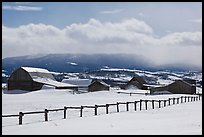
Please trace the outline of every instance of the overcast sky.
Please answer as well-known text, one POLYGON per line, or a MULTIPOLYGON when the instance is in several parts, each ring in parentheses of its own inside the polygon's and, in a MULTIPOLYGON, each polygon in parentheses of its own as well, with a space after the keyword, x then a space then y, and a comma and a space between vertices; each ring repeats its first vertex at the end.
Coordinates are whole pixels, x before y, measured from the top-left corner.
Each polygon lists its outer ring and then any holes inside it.
POLYGON ((2 52, 3 58, 7 57, 38 54, 57 53, 85 53, 89 54, 98 53, 129 53, 142 56, 157 65, 174 64, 184 64, 202 67, 202 2, 183 2, 179 3, 167 2, 162 3, 152 2, 143 2, 145 3, 137 2, 109 2, 105 3, 95 2, 53 2, 24 2, 26 3, 18 2, 3 2, 2 5, 2 52))

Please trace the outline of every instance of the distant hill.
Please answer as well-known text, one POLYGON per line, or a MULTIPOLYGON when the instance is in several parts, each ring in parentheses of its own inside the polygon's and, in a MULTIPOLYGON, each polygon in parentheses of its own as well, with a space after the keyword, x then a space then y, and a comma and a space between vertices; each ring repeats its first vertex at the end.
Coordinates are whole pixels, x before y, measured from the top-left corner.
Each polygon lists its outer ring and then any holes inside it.
POLYGON ((92 55, 80 54, 48 54, 50 55, 38 56, 28 56, 14 57, 6 58, 2 60, 2 64, 3 70, 5 70, 9 72, 10 73, 17 68, 23 66, 27 66, 45 68, 49 70, 49 71, 64 72, 80 72, 96 70, 103 68, 113 67, 116 68, 125 68, 134 69, 132 68, 142 69, 147 68, 145 69, 150 69, 151 67, 146 64, 145 65, 146 61, 138 56, 136 60, 134 60, 135 56, 131 55, 121 54, 96 54, 92 55))
POLYGON ((162 70, 188 70, 189 68, 182 65, 168 66, 164 66, 156 67, 150 62, 144 58, 139 56, 137 56, 130 54, 94 54, 90 55, 86 54, 50 54, 46 55, 42 55, 13 57, 11 57, 2 59, 2 69, 8 72, 6 73, 9 74, 13 71, 19 67, 23 66, 38 67, 48 69, 49 71, 60 72, 81 72, 98 70, 102 68, 121 68, 130 69, 149 70, 153 71, 162 70))

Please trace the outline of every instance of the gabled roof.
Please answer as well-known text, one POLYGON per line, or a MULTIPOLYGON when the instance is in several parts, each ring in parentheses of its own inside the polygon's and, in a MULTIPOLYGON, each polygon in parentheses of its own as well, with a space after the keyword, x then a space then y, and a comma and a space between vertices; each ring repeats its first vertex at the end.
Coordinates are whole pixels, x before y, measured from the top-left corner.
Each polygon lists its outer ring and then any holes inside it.
POLYGON ((176 81, 168 85, 171 85, 177 82, 180 82, 185 84, 189 86, 191 86, 193 85, 183 80, 176 80, 176 81))
POLYGON ((27 67, 20 67, 23 69, 28 72, 36 72, 47 73, 51 73, 46 69, 39 68, 27 67))
POLYGON ((31 77, 33 81, 40 83, 57 87, 77 87, 77 86, 73 84, 69 84, 56 81, 54 77, 48 70, 40 68, 24 67, 20 67, 23 69, 28 72, 31 77))
POLYGON ((32 79, 35 79, 36 77, 39 78, 37 77, 42 78, 49 78, 53 80, 55 80, 54 76, 47 70, 45 69, 39 68, 25 67, 20 67, 27 72, 28 72, 32 79))
POLYGON ((37 77, 33 79, 33 81, 41 83, 48 85, 54 86, 57 87, 79 87, 77 85, 69 84, 61 82, 59 82, 55 80, 53 80, 49 78, 43 78, 37 77))
POLYGON ((110 86, 103 81, 101 80, 93 80, 89 86, 96 82, 97 82, 105 86, 109 87, 110 86))
POLYGON ((142 77, 136 76, 137 77, 133 77, 128 83, 132 82, 133 81, 137 81, 141 84, 145 84, 146 83, 144 79, 142 77))

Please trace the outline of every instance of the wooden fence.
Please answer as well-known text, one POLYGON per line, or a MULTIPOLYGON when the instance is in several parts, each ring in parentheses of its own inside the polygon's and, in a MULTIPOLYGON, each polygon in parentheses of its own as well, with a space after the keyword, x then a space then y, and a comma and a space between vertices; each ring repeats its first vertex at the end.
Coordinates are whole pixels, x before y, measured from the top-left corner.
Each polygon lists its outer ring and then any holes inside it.
POLYGON ((196 96, 183 96, 176 98, 169 98, 165 100, 145 100, 141 99, 137 101, 127 102, 119 102, 108 104, 100 105, 86 106, 75 106, 77 107, 69 106, 64 106, 64 108, 56 109, 46 109, 42 111, 28 112, 19 112, 19 114, 13 115, 2 115, 2 118, 7 117, 18 117, 19 119, 19 125, 22 125, 23 121, 23 117, 24 115, 37 114, 44 114, 44 121, 48 121, 49 118, 48 117, 49 112, 56 111, 63 111, 64 117, 62 118, 66 119, 67 115, 67 110, 70 109, 76 109, 80 111, 80 115, 78 116, 82 117, 83 115, 83 109, 88 108, 90 108, 94 110, 94 115, 98 115, 98 108, 102 107, 106 108, 105 109, 106 114, 109 114, 109 107, 112 106, 116 106, 116 111, 119 112, 120 112, 120 108, 119 106, 123 104, 124 105, 126 106, 126 111, 129 111, 130 107, 129 103, 134 105, 134 110, 137 111, 137 103, 139 103, 139 109, 141 112, 143 104, 144 106, 146 111, 148 108, 148 102, 150 102, 152 107, 149 109, 155 109, 155 103, 158 103, 158 108, 161 108, 163 103, 163 107, 186 102, 189 102, 201 100, 202 94, 200 94, 196 96), (143 102, 145 103, 142 103, 143 102))

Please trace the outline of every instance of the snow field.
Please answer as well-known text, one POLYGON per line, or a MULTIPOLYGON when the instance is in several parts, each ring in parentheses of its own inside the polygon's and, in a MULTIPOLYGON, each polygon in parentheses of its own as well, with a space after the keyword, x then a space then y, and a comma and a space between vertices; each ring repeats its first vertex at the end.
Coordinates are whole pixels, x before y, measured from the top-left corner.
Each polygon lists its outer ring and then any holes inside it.
MULTIPOLYGON (((129 104, 129 111, 126 110, 126 104, 119 104, 120 111, 119 114, 116 110, 116 106, 109 106, 109 114, 106 114, 106 108, 98 108, 98 115, 94 116, 94 108, 83 108, 83 117, 80 117, 80 110, 67 110, 67 119, 63 119, 63 111, 53 112, 49 112, 48 117, 48 122, 44 122, 44 114, 35 114, 23 116, 23 125, 18 125, 18 117, 12 118, 2 118, 2 134, 202 134, 202 100, 177 104, 177 99, 173 105, 164 107, 162 102, 161 105, 162 108, 158 108, 158 103, 155 101, 155 109, 152 109, 152 104, 148 101, 148 110, 145 110, 145 105, 143 101, 142 106, 142 111, 139 110, 139 101, 137 104, 137 111, 134 110, 134 104, 129 104)), ((6 94, 2 93, 2 114, 18 114, 19 112, 40 111, 47 109, 63 108, 65 106, 79 106, 83 105, 92 106, 96 104, 101 105, 109 104, 109 103, 138 101, 141 99, 145 100, 146 99, 151 100, 166 99, 174 97, 176 98, 182 96, 188 96, 190 95, 178 94, 154 95, 134 94, 131 96, 127 94, 118 94, 116 90, 95 92, 80 94, 72 94, 68 91, 64 90, 48 89, 22 94, 6 94)), ((139 93, 143 92, 145 93, 148 91, 134 90, 129 90, 127 91, 119 90, 121 92, 134 92, 139 93)))

